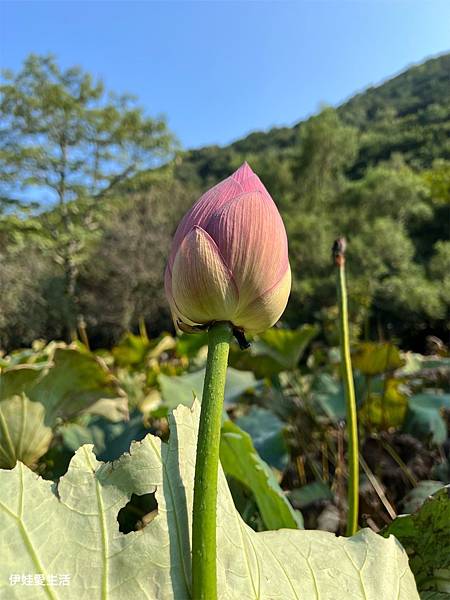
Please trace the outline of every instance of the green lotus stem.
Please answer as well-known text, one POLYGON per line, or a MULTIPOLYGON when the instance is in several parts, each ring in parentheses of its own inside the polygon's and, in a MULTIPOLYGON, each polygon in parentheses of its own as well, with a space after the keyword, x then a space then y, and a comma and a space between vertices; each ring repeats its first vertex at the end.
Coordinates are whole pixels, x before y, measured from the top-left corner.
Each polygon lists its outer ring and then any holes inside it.
POLYGON ((333 252, 337 273, 337 288, 338 296, 341 364, 342 376, 344 384, 347 417, 348 451, 348 507, 346 535, 350 536, 356 533, 358 526, 359 480, 359 460, 357 414, 350 350, 348 318, 347 293, 345 269, 345 253, 346 243, 344 237, 335 241, 333 252))
POLYGON ((218 477, 220 435, 229 347, 232 336, 232 330, 229 323, 219 322, 212 325, 209 330, 208 353, 202 401, 197 447, 194 491, 192 539, 192 598, 196 600, 217 600, 216 541, 217 485, 218 477))

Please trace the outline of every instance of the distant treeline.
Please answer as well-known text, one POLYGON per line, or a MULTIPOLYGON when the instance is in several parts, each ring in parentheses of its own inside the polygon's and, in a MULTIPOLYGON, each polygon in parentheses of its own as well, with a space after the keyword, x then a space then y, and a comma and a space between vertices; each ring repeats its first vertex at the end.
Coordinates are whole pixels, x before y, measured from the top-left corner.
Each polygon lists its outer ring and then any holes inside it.
POLYGON ((380 86, 359 94, 337 109, 324 108, 319 114, 293 127, 252 134, 228 146, 181 152, 164 121, 150 118, 128 98, 108 98, 101 84, 77 68, 61 72, 53 58, 30 56, 21 72, 6 74, 1 88, 0 117, 0 347, 9 348, 27 344, 37 338, 65 338, 86 333, 95 345, 111 345, 125 330, 136 328, 142 319, 153 333, 172 327, 163 289, 163 273, 170 239, 182 214, 202 192, 247 161, 262 180, 279 207, 288 231, 294 287, 284 319, 291 327, 303 322, 319 322, 332 343, 336 315, 331 246, 338 234, 348 237, 348 264, 353 334, 368 337, 396 337, 405 344, 422 345, 429 334, 447 338, 450 325, 450 73, 450 53, 412 68, 380 86), (35 210, 29 202, 38 196, 52 200, 51 208, 35 210))

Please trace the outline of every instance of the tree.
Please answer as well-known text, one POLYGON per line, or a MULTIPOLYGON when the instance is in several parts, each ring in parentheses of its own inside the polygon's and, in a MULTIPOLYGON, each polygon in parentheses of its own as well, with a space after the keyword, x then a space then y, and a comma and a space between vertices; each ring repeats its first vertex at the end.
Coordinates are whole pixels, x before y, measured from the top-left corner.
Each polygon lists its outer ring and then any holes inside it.
POLYGON ((291 262, 293 266, 293 295, 288 314, 300 314, 304 320, 334 295, 334 282, 330 265, 330 250, 332 242, 341 232, 336 221, 338 215, 342 210, 340 193, 348 186, 345 176, 346 169, 352 164, 357 152, 357 133, 355 129, 342 124, 335 110, 327 107, 320 113, 299 126, 297 146, 290 161, 294 180, 291 195, 285 192, 288 202, 283 212, 288 232, 291 262))
POLYGON ((331 198, 335 197, 343 182, 345 170, 353 163, 357 154, 358 144, 357 129, 342 124, 335 110, 331 108, 325 108, 322 112, 306 121, 303 126, 299 128, 299 150, 293 166, 293 171, 299 186, 303 209, 315 207, 319 204, 327 203, 331 198))
POLYGON ((125 179, 143 170, 156 166, 169 157, 173 147, 173 139, 163 118, 147 118, 131 96, 106 94, 102 81, 95 81, 78 67, 61 70, 52 56, 30 55, 19 73, 4 72, 4 80, 0 88, 0 148, 2 199, 8 201, 29 202, 30 196, 26 193, 34 188, 33 197, 39 196, 43 203, 55 201, 65 203, 83 196, 103 197, 125 179))
POLYGON ((143 318, 151 331, 159 331, 172 325, 164 289, 164 271, 171 240, 177 223, 195 198, 195 192, 184 185, 168 181, 155 184, 149 192, 131 194, 117 202, 101 227, 101 235, 91 249, 92 260, 86 260, 81 269, 79 295, 88 328, 97 344, 108 345, 116 341, 124 331, 135 328, 143 318))
POLYGON ((148 118, 131 96, 107 94, 102 81, 96 81, 77 66, 62 71, 52 56, 29 55, 19 73, 5 72, 0 87, 0 211, 12 206, 24 206, 37 199, 41 206, 53 205, 50 234, 54 242, 54 250, 57 261, 63 264, 69 330, 75 326, 76 304, 75 290, 78 271, 78 254, 84 250, 86 233, 95 228, 93 224, 95 211, 99 201, 118 190, 120 185, 142 171, 159 165, 170 158, 174 149, 174 141, 163 118, 148 118))
POLYGON ((440 160, 436 160, 433 164, 432 168, 425 171, 422 174, 423 179, 429 187, 431 195, 436 204, 445 204, 450 205, 450 161, 440 160))

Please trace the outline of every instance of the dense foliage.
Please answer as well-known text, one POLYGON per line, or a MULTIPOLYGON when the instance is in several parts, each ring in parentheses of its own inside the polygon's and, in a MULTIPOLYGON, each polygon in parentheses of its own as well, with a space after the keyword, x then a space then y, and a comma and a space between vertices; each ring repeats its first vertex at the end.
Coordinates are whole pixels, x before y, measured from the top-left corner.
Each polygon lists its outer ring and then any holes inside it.
POLYGON ((154 333, 170 326, 170 317, 161 291, 163 266, 172 233, 182 213, 208 186, 227 176, 246 159, 260 176, 277 203, 287 226, 294 279, 293 291, 285 318, 291 326, 313 321, 322 324, 324 336, 335 312, 330 247, 337 234, 345 234, 349 240, 349 281, 354 334, 379 339, 397 336, 403 344, 424 350, 426 334, 445 338, 449 329, 450 215, 449 79, 450 55, 444 55, 412 68, 380 86, 365 90, 335 110, 329 107, 297 126, 252 134, 224 148, 210 147, 181 153, 164 167, 148 170, 149 162, 166 157, 174 147, 162 121, 151 121, 124 99, 109 104, 103 98, 103 88, 77 69, 61 73, 52 59, 31 57, 20 74, 9 74, 2 87, 0 155, 4 205, 0 231, 0 282, 3 292, 0 314, 0 344, 12 348, 39 338, 72 338, 86 329, 92 343, 103 345, 116 341, 124 330, 136 328, 142 319, 154 333), (59 193, 59 205, 44 204, 39 212, 30 212, 30 201, 45 199, 44 186, 59 193), (62 141, 72 144, 66 172, 61 169, 62 141), (5 205, 16 199, 28 213, 5 205), (136 127, 146 133, 136 137, 136 127))
MULTIPOLYGON (((85 571, 74 572, 73 563, 87 561, 111 583, 107 570, 113 571, 115 584, 102 596, 114 598, 140 580, 136 596, 158 597, 151 585, 168 586, 165 597, 188 598, 183 570, 190 568, 188 531, 195 453, 195 420, 190 409, 194 393, 201 397, 206 353, 206 335, 184 335, 178 338, 165 334, 150 340, 143 329, 139 335, 127 334, 113 349, 90 352, 83 344, 35 343, 33 347, 6 355, 0 360, 0 468, 2 503, 14 513, 19 493, 24 499, 23 522, 44 566, 53 560, 54 536, 63 541, 65 568, 58 562, 61 572, 72 572, 72 595, 92 584, 91 597, 100 597, 100 576, 90 584, 85 571), (110 552, 108 565, 102 562, 100 515, 109 543, 123 554, 110 552), (128 453, 132 440, 141 440, 149 433, 154 435, 128 453), (100 492, 104 501, 104 511, 98 515, 96 495, 100 492), (16 465, 18 459, 43 479, 16 465), (158 548, 156 564, 147 549, 158 548), (143 531, 143 536, 126 536, 131 531, 143 531), (161 462, 165 465, 164 477, 160 476, 161 462), (171 583, 166 581, 170 565, 171 583), (164 552, 173 547, 170 558, 164 552)), ((277 572, 275 581, 306 599, 313 572, 323 595, 334 579, 325 575, 343 544, 351 552, 369 591, 385 584, 384 599, 398 589, 392 572, 406 572, 406 565, 399 569, 399 546, 390 538, 390 545, 380 546, 379 537, 365 529, 349 540, 331 534, 344 532, 347 508, 344 494, 348 475, 344 391, 339 375, 339 351, 320 342, 317 326, 305 325, 295 330, 272 329, 252 340, 251 349, 242 351, 233 343, 225 396, 225 409, 221 434, 220 459, 234 503, 222 478, 219 494, 219 531, 235 531, 235 540, 250 537, 266 576, 274 567, 273 558, 289 543, 284 574, 277 572), (239 535, 233 507, 255 532, 283 529, 279 536, 258 537, 245 527, 239 535), (368 552, 377 552, 369 572, 361 567, 368 552), (305 545, 309 548, 311 564, 303 569, 305 545), (383 584, 373 576, 375 565, 383 571, 383 584), (323 531, 291 531, 305 528, 323 531)), ((405 545, 421 596, 429 599, 449 590, 448 556, 450 551, 447 528, 450 501, 444 486, 450 482, 448 447, 448 412, 450 408, 450 359, 446 348, 435 349, 435 354, 421 355, 403 351, 388 343, 358 343, 353 348, 361 452, 359 524, 385 536, 393 532, 405 545)), ((26 547, 18 553, 13 542, 6 553, 0 575, 24 570, 30 558, 26 547)), ((243 551, 219 532, 219 562, 234 561, 243 551)), ((20 534, 8 511, 2 511, 3 524, 20 546, 20 534)), ((347 582, 332 590, 334 599, 348 597, 347 582)), ((344 577, 348 555, 343 551, 336 577, 344 577)), ((229 571, 218 570, 222 588, 229 584, 229 571)), ((412 588, 394 597, 416 598, 412 588)), ((351 597, 362 597, 357 587, 351 597)), ((246 575, 235 585, 244 586, 246 575)))

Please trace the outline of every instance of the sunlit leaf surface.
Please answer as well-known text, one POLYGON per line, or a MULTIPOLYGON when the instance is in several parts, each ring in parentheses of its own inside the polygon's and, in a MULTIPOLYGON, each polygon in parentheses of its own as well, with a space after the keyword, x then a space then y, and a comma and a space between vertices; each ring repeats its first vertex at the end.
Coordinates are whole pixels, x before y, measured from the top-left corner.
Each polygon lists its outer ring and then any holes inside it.
MULTIPOLYGON (((70 574, 70 585, 66 587, 33 587, 33 598, 86 600, 131 598, 136 599, 184 600, 190 597, 190 540, 195 452, 199 410, 197 403, 193 410, 179 406, 170 420, 170 440, 168 446, 150 434, 117 462, 104 464, 97 462, 90 446, 84 446, 78 450, 67 473, 60 481, 57 492, 51 482, 42 480, 20 463, 12 470, 2 472, 0 479, 0 526, 3 536, 0 572, 0 597, 25 598, 29 590, 22 586, 10 586, 8 580, 10 573, 70 574), (120 533, 117 515, 133 494, 141 495, 153 493, 158 504, 158 512, 143 529, 126 534, 120 533)), ((244 523, 234 507, 224 475, 220 470, 218 502, 218 587, 221 600, 269 599, 332 600, 417 600, 418 596, 406 554, 394 538, 385 539, 366 529, 350 539, 319 531, 286 530, 256 533, 244 523)))

